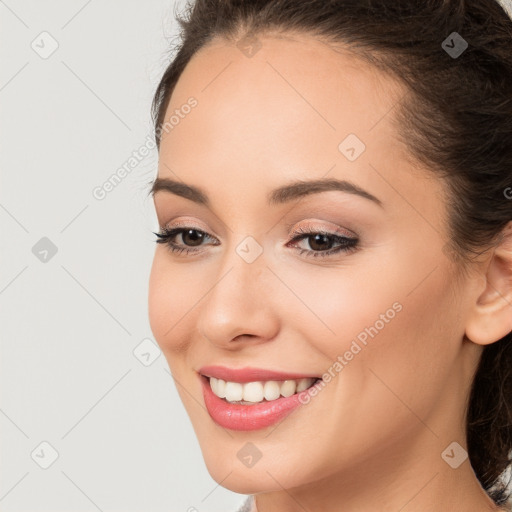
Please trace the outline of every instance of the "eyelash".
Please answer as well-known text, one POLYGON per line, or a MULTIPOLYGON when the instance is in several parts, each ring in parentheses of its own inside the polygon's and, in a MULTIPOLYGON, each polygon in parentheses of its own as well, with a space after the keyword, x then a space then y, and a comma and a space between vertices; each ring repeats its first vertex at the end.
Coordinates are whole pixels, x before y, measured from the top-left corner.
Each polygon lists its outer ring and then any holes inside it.
MULTIPOLYGON (((341 243, 339 247, 322 251, 316 251, 304 249, 298 249, 301 255, 307 252, 306 257, 318 257, 322 258, 343 252, 347 254, 351 253, 358 249, 358 239, 338 235, 327 231, 321 230, 311 231, 304 228, 298 228, 295 233, 299 235, 292 238, 291 242, 297 242, 318 234, 331 238, 336 243, 341 243)), ((156 243, 166 244, 168 248, 172 253, 184 254, 196 253, 198 250, 180 246, 170 240, 176 236, 190 230, 203 234, 207 238, 212 238, 208 234, 201 230, 191 227, 178 227, 171 229, 163 228, 160 233, 152 233, 157 236, 156 243)))

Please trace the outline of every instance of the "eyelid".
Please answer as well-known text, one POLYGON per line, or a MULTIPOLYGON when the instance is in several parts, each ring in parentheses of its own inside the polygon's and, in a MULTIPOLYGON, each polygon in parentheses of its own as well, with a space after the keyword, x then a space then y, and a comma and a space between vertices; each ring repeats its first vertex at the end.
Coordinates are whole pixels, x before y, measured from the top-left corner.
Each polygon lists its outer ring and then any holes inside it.
POLYGON ((204 232, 210 236, 210 230, 204 226, 202 227, 197 221, 190 220, 185 219, 185 220, 174 221, 172 222, 166 223, 160 228, 169 230, 180 228, 194 229, 199 231, 204 232))
POLYGON ((358 238, 358 235, 352 231, 334 224, 331 222, 323 220, 307 220, 305 221, 297 222, 286 225, 286 230, 290 232, 290 229, 298 224, 298 227, 296 229, 312 231, 316 230, 322 232, 328 231, 330 233, 336 234, 350 238, 358 238))

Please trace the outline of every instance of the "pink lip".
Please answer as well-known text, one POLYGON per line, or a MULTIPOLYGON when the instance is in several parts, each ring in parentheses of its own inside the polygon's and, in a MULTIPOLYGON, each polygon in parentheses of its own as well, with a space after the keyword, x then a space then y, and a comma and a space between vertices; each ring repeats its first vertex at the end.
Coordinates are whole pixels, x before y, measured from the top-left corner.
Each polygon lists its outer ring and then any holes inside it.
POLYGON ((198 373, 209 377, 213 377, 228 381, 242 383, 258 381, 265 381, 274 380, 278 381, 293 380, 304 378, 321 378, 317 375, 281 372, 280 372, 258 368, 248 367, 238 369, 212 365, 210 366, 205 366, 199 369, 198 373))
POLYGON ((304 400, 307 395, 310 388, 299 393, 286 397, 281 397, 272 401, 266 401, 253 405, 232 404, 216 396, 211 389, 208 377, 201 375, 200 376, 206 408, 214 422, 223 427, 231 430, 246 431, 255 430, 267 427, 276 423, 283 419, 302 404, 301 399, 304 400))

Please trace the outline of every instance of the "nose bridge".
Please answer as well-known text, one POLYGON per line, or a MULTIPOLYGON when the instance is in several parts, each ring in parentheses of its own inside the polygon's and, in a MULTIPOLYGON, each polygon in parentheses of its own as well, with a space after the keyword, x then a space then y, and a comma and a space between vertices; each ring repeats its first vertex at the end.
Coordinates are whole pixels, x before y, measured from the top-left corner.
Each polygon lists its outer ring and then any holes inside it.
POLYGON ((263 244, 252 235, 247 235, 236 239, 235 235, 222 257, 222 261, 218 276, 217 284, 211 292, 221 294, 227 291, 228 295, 235 294, 253 294, 257 288, 262 286, 262 281, 266 279, 267 270, 268 254, 264 251, 263 244))
POLYGON ((272 303, 271 282, 271 273, 268 268, 262 245, 251 236, 247 236, 238 243, 233 245, 222 257, 223 261, 219 266, 219 271, 205 299, 198 321, 199 330, 210 340, 217 343, 227 343, 239 335, 248 334, 258 337, 273 337, 277 325, 276 306, 272 303))

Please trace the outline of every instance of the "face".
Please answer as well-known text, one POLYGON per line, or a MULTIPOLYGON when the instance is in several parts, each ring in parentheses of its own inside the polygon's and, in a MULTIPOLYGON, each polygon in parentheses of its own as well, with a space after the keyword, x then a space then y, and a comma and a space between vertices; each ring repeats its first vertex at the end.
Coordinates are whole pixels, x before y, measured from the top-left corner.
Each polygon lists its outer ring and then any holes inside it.
MULTIPOLYGON (((156 246, 149 287, 149 314, 152 331, 169 364, 177 389, 191 420, 210 474, 225 487, 241 494, 311 485, 340 475, 368 474, 369 459, 382 464, 397 465, 396 453, 408 453, 410 468, 424 464, 444 464, 439 455, 449 442, 461 438, 460 419, 474 360, 474 348, 463 344, 465 314, 464 283, 456 282, 453 267, 443 248, 447 241, 445 184, 412 161, 393 124, 393 106, 406 92, 398 83, 345 52, 336 51, 305 35, 283 38, 259 36, 260 48, 251 57, 226 41, 217 40, 196 54, 181 76, 170 101, 165 120, 175 114, 172 129, 162 135, 158 176, 200 189, 204 202, 184 190, 162 185, 153 195, 160 229, 183 228, 166 240, 175 244, 177 251, 162 243, 156 246), (273 417, 266 403, 266 421, 232 420, 225 400, 204 396, 204 367, 213 365, 236 369, 255 368, 323 379, 297 400, 285 416, 273 417), (331 180, 338 188, 309 185, 279 193, 275 190, 309 180, 331 180), (221 400, 225 422, 213 419, 208 410, 221 400), (247 454, 260 458, 253 465, 243 458, 247 454), (184 107, 192 96, 197 101, 193 108, 184 107)), ((255 374, 244 380, 269 380, 255 374)), ((255 405, 236 405, 247 410, 255 405)))

